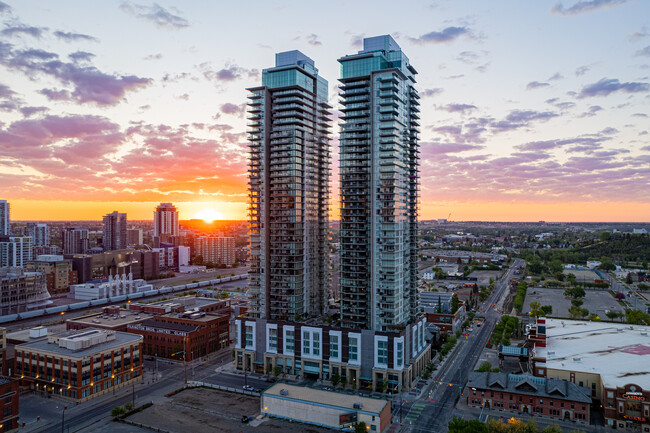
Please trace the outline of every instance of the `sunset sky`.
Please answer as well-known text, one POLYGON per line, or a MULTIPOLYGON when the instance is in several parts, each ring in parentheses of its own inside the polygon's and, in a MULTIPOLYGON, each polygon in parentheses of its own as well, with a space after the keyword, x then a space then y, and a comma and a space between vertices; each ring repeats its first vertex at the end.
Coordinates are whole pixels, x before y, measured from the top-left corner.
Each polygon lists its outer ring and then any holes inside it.
MULTIPOLYGON (((451 213, 451 220, 566 221, 650 221, 650 0, 423 1, 198 1, 0 0, 0 198, 12 202, 12 220, 96 219, 113 210, 128 213, 129 219, 150 219, 157 202, 174 202, 185 220, 209 210, 226 219, 246 218, 246 88, 261 84, 261 69, 273 66, 275 52, 299 49, 312 58, 330 85, 330 104, 337 108, 338 57, 358 51, 363 37, 391 33, 417 70, 422 106, 421 219, 445 218, 451 213)), ((338 219, 338 143, 333 139, 332 219, 338 219)))

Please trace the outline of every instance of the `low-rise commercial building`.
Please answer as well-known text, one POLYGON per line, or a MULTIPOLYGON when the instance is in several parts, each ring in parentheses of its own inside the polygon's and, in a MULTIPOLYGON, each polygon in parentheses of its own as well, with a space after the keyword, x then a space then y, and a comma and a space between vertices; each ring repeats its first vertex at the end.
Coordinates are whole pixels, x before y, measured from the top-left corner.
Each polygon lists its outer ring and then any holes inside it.
POLYGON ((127 274, 111 276, 105 281, 94 283, 89 282, 82 284, 71 285, 70 290, 69 297, 78 300, 94 300, 135 293, 152 290, 153 286, 147 283, 143 280, 134 280, 132 274, 127 274))
POLYGON ((467 319, 465 303, 460 301, 457 310, 453 312, 452 303, 453 293, 435 292, 421 292, 419 298, 420 307, 425 315, 428 323, 431 323, 439 327, 441 331, 452 332, 460 331, 464 322, 467 319))
POLYGON ((488 372, 471 372, 467 384, 467 404, 472 407, 482 407, 511 412, 521 413, 573 421, 586 424, 590 423, 590 406, 592 402, 589 389, 565 380, 553 379, 548 379, 527 374, 522 375, 488 372))
POLYGON ((113 306, 103 308, 101 313, 84 316, 66 320, 66 330, 80 330, 90 328, 102 329, 116 331, 127 332, 127 325, 142 322, 153 317, 152 315, 139 312, 127 309, 122 309, 118 307, 113 306))
POLYGON ((281 383, 277 383, 262 393, 260 413, 271 416, 339 430, 352 427, 361 422, 365 423, 369 431, 379 433, 384 432, 391 424, 391 402, 384 399, 364 397, 320 390, 281 383))
POLYGON ((618 429, 628 428, 646 433, 650 431, 650 340, 648 334, 650 327, 615 323, 551 319, 540 318, 534 325, 529 328, 528 341, 532 353, 530 369, 536 376, 561 379, 589 388, 592 399, 602 404, 606 425, 618 429))
POLYGON ((73 330, 47 336, 15 347, 15 375, 20 378, 22 385, 34 390, 56 395, 77 402, 82 402, 108 392, 114 388, 128 385, 142 375, 142 336, 133 334, 91 328, 80 331, 73 330))

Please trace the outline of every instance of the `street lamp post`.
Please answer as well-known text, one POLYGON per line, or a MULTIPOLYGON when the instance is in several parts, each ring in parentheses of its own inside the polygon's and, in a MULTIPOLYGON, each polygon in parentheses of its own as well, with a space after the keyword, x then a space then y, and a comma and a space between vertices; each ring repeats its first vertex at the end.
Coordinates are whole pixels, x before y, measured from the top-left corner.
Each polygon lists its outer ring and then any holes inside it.
POLYGON ((67 408, 67 406, 64 406, 62 413, 62 421, 61 432, 64 433, 64 421, 65 411, 67 408))
POLYGON ((135 381, 133 381, 132 386, 132 408, 135 408, 135 393, 134 395, 135 387, 135 381))

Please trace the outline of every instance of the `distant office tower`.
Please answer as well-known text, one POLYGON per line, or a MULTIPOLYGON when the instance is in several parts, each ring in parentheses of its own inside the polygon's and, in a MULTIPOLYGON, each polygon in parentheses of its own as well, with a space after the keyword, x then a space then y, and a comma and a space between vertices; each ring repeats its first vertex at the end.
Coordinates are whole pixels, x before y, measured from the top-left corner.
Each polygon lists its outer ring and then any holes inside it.
POLYGON ((179 227, 178 218, 178 213, 174 205, 170 203, 161 203, 154 212, 154 236, 159 237, 163 235, 178 236, 179 227))
POLYGON ((31 237, 22 236, 14 237, 9 237, 5 236, 0 238, 0 267, 25 267, 27 262, 33 259, 32 242, 31 237))
POLYGON ((341 323, 344 327, 382 331, 391 330, 415 321, 417 314, 417 229, 419 166, 419 96, 414 87, 416 71, 391 36, 386 35, 364 39, 364 48, 356 54, 340 58, 343 121, 340 140, 341 210, 340 294, 341 298, 341 323))
POLYGON ((130 245, 142 245, 143 243, 143 230, 141 229, 127 229, 127 244, 130 245))
POLYGON ((250 153, 249 178, 251 245, 250 287, 251 291, 250 316, 271 319, 292 319, 304 315, 319 315, 325 311, 328 286, 328 213, 330 156, 329 129, 328 82, 319 76, 312 60, 299 51, 290 51, 276 54, 276 67, 263 70, 261 87, 250 88, 248 108, 250 153))
POLYGON ((201 236, 195 240, 195 252, 202 257, 204 263, 209 263, 226 265, 231 266, 235 261, 235 241, 234 237, 201 236))
POLYGON ((28 222, 23 233, 24 235, 32 238, 32 242, 34 247, 39 246, 48 246, 50 243, 49 228, 47 224, 40 223, 28 222))
POLYGON ((83 227, 66 227, 63 231, 63 250, 64 254, 85 254, 89 247, 89 232, 87 228, 83 227))
POLYGON ((124 249, 127 247, 127 238, 126 234, 127 226, 127 214, 115 211, 103 217, 103 245, 105 251, 110 251, 124 249))
POLYGON ((0 236, 10 236, 10 204, 5 200, 0 200, 0 236))

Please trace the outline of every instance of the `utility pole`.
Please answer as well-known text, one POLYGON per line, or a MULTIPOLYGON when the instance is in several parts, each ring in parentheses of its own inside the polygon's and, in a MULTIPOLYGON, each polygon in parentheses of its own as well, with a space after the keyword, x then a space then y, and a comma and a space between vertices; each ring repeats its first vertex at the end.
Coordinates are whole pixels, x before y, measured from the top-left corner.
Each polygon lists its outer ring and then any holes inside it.
POLYGON ((132 390, 132 409, 136 408, 135 407, 135 396, 134 392, 135 388, 135 379, 132 384, 133 385, 132 390))
POLYGON ((65 411, 67 408, 67 406, 64 406, 62 413, 62 423, 61 432, 64 433, 64 421, 65 411))

